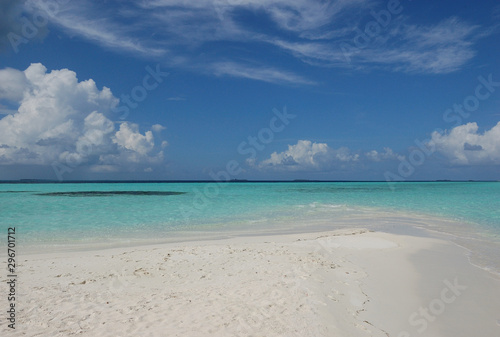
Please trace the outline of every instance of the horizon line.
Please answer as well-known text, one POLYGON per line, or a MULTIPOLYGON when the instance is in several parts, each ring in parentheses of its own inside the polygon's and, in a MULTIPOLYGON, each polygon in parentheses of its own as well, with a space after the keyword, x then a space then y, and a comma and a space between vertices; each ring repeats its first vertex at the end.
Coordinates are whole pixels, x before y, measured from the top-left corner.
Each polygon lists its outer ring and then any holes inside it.
POLYGON ((47 179, 33 179, 0 180, 0 184, 19 183, 301 183, 314 182, 349 183, 354 183, 358 182, 369 183, 405 183, 428 182, 499 182, 499 180, 476 180, 472 179, 466 180, 437 179, 433 180, 416 180, 396 181, 374 180, 327 180, 305 179, 272 180, 258 179, 254 180, 248 179, 214 180, 190 179, 153 180, 126 179, 122 180, 71 180, 63 180, 63 181, 47 179))

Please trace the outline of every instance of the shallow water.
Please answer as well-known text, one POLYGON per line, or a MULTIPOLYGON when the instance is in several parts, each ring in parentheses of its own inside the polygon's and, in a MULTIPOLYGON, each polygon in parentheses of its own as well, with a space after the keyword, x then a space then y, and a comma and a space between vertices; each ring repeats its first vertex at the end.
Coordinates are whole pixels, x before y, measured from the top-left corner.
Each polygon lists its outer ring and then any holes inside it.
POLYGON ((348 227, 363 227, 397 232, 415 226, 449 234, 453 240, 475 251, 474 260, 479 264, 500 271, 500 265, 496 265, 500 244, 500 182, 416 182, 395 184, 393 190, 385 182, 353 182, 247 183, 215 183, 90 183, 38 184, 0 184, 0 225, 4 228, 16 226, 18 245, 31 249, 53 250, 59 247, 99 247, 237 235, 323 230, 348 227))

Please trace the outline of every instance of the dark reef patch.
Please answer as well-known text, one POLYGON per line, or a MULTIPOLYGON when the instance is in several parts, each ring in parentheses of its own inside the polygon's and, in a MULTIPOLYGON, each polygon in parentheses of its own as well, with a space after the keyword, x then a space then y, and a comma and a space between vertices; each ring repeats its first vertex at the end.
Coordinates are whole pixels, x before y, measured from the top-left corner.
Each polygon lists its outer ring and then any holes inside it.
POLYGON ((159 196, 180 195, 188 192, 161 191, 80 191, 78 192, 60 192, 40 193, 36 195, 43 196, 58 196, 81 197, 92 197, 107 196, 122 195, 145 196, 159 196))
POLYGON ((32 192, 34 191, 0 191, 0 193, 27 193, 32 192))

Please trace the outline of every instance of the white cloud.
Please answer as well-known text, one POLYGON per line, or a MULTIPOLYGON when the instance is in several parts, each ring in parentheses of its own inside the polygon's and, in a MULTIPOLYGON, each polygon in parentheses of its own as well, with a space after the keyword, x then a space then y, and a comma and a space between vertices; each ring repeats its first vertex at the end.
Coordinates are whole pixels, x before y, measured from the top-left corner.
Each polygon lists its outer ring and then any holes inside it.
POLYGON ((449 73, 458 70, 468 61, 474 57, 476 53, 473 47, 474 41, 478 39, 478 35, 479 26, 471 25, 453 17, 431 26, 401 25, 398 30, 394 30, 391 40, 397 39, 402 42, 395 47, 389 48, 381 48, 370 50, 366 53, 365 61, 389 65, 395 70, 400 70, 410 72, 443 73, 449 73))
POLYGON ((306 63, 318 66, 338 67, 353 66, 358 68, 379 67, 385 67, 390 70, 395 71, 431 73, 448 73, 458 70, 476 54, 473 48, 474 42, 482 35, 478 32, 480 27, 463 22, 456 18, 449 18, 435 25, 419 26, 408 24, 400 19, 394 19, 388 27, 388 31, 371 38, 367 34, 362 35, 358 32, 346 31, 341 44, 337 40, 292 42, 274 38, 267 41, 289 52, 306 63), (357 46, 354 40, 357 36, 364 36, 363 45, 357 46))
POLYGON ((453 164, 469 165, 480 164, 500 164, 500 121, 489 130, 486 130, 482 133, 478 132, 479 128, 476 122, 458 126, 447 133, 441 134, 437 132, 433 133, 428 145, 435 148, 435 150, 447 157, 453 164))
POLYGON ((23 98, 25 89, 28 85, 28 81, 24 73, 14 69, 10 68, 0 69, 0 77, 2 80, 0 83, 0 99, 4 99, 12 101, 19 101, 23 98))
POLYGON ((342 147, 338 149, 332 149, 325 143, 317 143, 306 140, 300 140, 294 145, 288 145, 288 150, 279 153, 275 152, 271 154, 270 158, 264 160, 257 165, 261 168, 276 168, 290 170, 326 169, 342 163, 357 161, 359 158, 359 154, 352 154, 348 148, 342 147))
POLYGON ((138 126, 135 124, 130 124, 126 122, 120 124, 120 128, 113 138, 113 142, 119 145, 119 146, 138 153, 144 155, 151 151, 153 149, 154 145, 153 135, 151 131, 147 131, 144 135, 140 134, 138 130, 138 126))
POLYGON ((40 63, 31 65, 24 71, 9 69, 0 70, 0 98, 18 106, 14 113, 4 116, 0 121, 0 164, 35 164, 48 165, 58 162, 65 165, 70 163, 74 166, 85 162, 93 172, 108 172, 116 169, 109 165, 125 166, 133 162, 156 162, 164 157, 162 152, 154 153, 154 139, 151 130, 141 134, 137 125, 127 122, 121 123, 118 130, 107 116, 118 103, 118 99, 114 97, 109 88, 98 89, 94 80, 78 81, 76 73, 67 69, 49 71, 40 63))
POLYGON ((204 34, 208 32, 211 36, 232 37, 249 33, 237 21, 235 13, 237 10, 246 11, 250 13, 263 12, 275 22, 277 26, 286 31, 300 33, 313 31, 330 23, 342 13, 370 2, 369 0, 336 0, 327 2, 321 1, 299 0, 210 0, 200 1, 165 0, 142 2, 142 7, 157 13, 157 17, 167 23, 167 29, 172 30, 177 33, 176 27, 182 26, 184 31, 196 20, 210 30, 201 29, 196 32, 187 31, 191 34, 204 34))
POLYGON ((166 129, 167 128, 159 124, 155 124, 153 125, 152 126, 152 130, 156 132, 160 132, 166 129))
POLYGON ((370 151, 364 154, 369 159, 373 161, 379 162, 385 160, 397 159, 404 160, 404 156, 400 155, 396 153, 391 149, 387 147, 385 147, 383 152, 379 152, 375 150, 370 151))
POLYGON ((137 37, 132 37, 132 32, 130 28, 126 26, 103 17, 102 9, 93 8, 90 3, 83 1, 69 1, 61 4, 59 0, 48 0, 44 1, 32 0, 26 0, 25 8, 35 12, 40 11, 44 12, 51 22, 59 26, 67 31, 70 36, 78 35, 97 43, 105 47, 122 50, 130 52, 153 56, 161 56, 166 53, 166 49, 150 47, 143 44, 143 40, 137 37), (94 12, 90 9, 97 10, 94 12))
POLYGON ((233 62, 223 62, 221 63, 212 64, 213 73, 218 76, 226 75, 263 81, 272 83, 301 84, 312 85, 316 83, 307 79, 289 72, 278 70, 273 68, 261 67, 255 67, 233 62))
POLYGON ((269 42, 285 50, 304 62, 310 64, 320 66, 336 66, 343 67, 347 66, 346 57, 340 48, 337 48, 324 42, 311 41, 301 42, 290 42, 279 39, 273 39, 268 41, 269 42))
MULTIPOLYGON (((411 18, 405 12, 393 16, 387 27, 381 27, 380 32, 359 48, 354 45, 357 29, 363 31, 367 22, 375 22, 369 11, 379 6, 372 0, 336 0, 328 1, 314 0, 208 0, 189 1, 179 0, 162 0, 131 2, 114 2, 112 6, 99 6, 88 0, 58 4, 56 0, 47 0, 42 3, 56 4, 57 12, 50 14, 51 21, 72 36, 77 35, 111 49, 130 52, 143 57, 161 59, 173 67, 180 67, 219 76, 223 75, 281 84, 295 83, 307 86, 315 82, 288 69, 278 69, 268 56, 283 51, 295 58, 311 65, 323 67, 383 68, 393 71, 425 73, 448 73, 458 70, 476 55, 474 44, 481 36, 482 27, 464 22, 457 18, 451 18, 438 22, 417 25, 409 23, 411 18), (247 16, 269 21, 276 29, 263 29, 258 20, 241 20, 247 16), (340 46, 343 42, 354 46, 349 54, 350 64, 340 46), (258 49, 258 53, 247 53, 251 50, 258 49)), ((39 1, 29 0, 28 4, 35 8, 40 7, 39 1)))
POLYGON ((296 145, 289 145, 288 150, 280 153, 276 152, 272 153, 270 158, 262 162, 263 166, 269 165, 274 166, 278 165, 303 166, 315 167, 319 166, 319 157, 327 154, 328 150, 328 145, 325 143, 313 143, 307 140, 299 140, 296 145))

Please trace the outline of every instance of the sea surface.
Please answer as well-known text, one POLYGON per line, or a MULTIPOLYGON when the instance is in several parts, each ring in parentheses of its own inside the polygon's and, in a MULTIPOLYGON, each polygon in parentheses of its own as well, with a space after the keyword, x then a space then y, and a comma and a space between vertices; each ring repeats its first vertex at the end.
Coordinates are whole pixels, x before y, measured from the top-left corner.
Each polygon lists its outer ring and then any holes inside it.
POLYGON ((384 182, 290 182, 170 183, 0 183, 0 226, 5 234, 0 239, 5 240, 8 227, 15 227, 18 250, 49 252, 68 249, 89 249, 177 241, 207 239, 240 235, 251 235, 329 230, 338 228, 355 227, 410 234, 434 233, 448 238, 470 250, 471 261, 494 272, 500 273, 500 182, 401 182, 390 186, 384 182))

